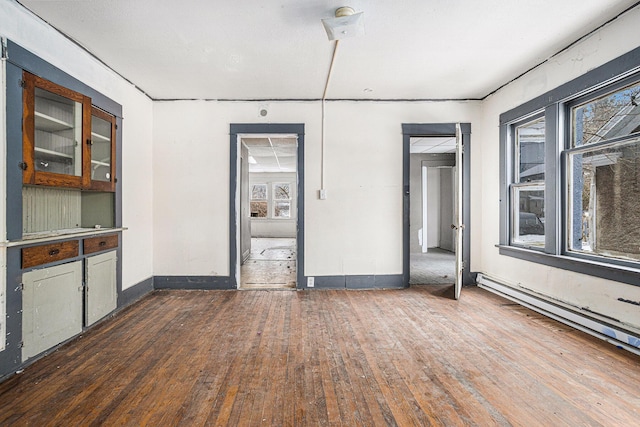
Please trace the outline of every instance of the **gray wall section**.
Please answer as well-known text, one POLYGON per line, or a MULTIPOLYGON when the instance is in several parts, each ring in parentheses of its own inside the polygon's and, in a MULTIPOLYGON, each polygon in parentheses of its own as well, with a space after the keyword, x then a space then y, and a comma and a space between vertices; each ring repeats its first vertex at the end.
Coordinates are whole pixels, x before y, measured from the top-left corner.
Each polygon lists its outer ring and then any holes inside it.
POLYGON ((315 276, 315 288, 319 289, 398 289, 405 288, 402 275, 351 275, 347 276, 315 276))
POLYGON ((20 286, 22 282, 22 275, 20 271, 20 255, 21 253, 19 248, 7 248, 7 268, 6 297, 6 346, 4 351, 0 352, 0 379, 13 373, 21 367, 21 352, 20 343, 22 340, 22 292, 20 286))
POLYGON ((235 289, 231 285, 229 277, 223 276, 154 276, 153 281, 154 289, 179 289, 202 290, 222 290, 235 289))
POLYGON ((130 305, 139 300, 154 290, 153 282, 153 278, 151 277, 139 283, 120 292, 118 296, 118 309, 121 309, 130 305))
POLYGON ((7 190, 6 199, 6 226, 7 240, 17 240, 22 238, 22 170, 19 166, 22 161, 22 88, 19 83, 22 78, 22 70, 14 65, 6 63, 6 113, 7 151, 6 186, 7 190))

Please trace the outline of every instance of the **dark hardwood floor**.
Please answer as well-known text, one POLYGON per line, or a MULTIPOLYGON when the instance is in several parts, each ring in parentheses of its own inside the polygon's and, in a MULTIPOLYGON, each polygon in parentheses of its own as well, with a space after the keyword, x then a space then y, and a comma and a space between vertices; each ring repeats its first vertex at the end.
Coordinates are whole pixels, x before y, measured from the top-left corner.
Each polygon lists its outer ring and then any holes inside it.
POLYGON ((0 384, 0 425, 100 425, 197 426, 201 425, 292 426, 397 426, 460 425, 491 426, 631 426, 640 424, 640 357, 593 338, 477 288, 464 289, 461 301, 450 300, 448 286, 419 286, 405 290, 369 291, 167 291, 155 293, 0 384))

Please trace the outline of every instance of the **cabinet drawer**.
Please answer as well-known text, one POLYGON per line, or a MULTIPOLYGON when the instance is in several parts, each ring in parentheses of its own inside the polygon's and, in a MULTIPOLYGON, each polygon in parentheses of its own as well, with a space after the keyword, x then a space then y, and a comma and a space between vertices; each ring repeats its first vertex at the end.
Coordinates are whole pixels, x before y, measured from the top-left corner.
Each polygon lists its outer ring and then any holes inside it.
POLYGON ((40 265, 75 257, 79 256, 79 243, 76 239, 72 241, 68 241, 48 244, 44 245, 25 248, 22 249, 22 269, 40 265))
POLYGON ((83 244, 83 248, 84 254, 88 254, 109 249, 118 247, 118 234, 113 234, 111 235, 107 235, 84 239, 83 244))

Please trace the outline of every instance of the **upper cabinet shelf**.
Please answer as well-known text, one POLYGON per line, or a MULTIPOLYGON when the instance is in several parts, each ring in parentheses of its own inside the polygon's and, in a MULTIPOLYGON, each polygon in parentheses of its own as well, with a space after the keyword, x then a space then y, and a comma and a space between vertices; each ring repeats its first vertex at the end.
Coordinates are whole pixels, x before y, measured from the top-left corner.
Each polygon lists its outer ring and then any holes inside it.
POLYGON ((38 111, 35 111, 35 128, 47 132, 58 132, 73 129, 74 126, 73 123, 68 123, 63 121, 47 115, 38 111))
POLYGON ((89 97, 24 71, 23 118, 23 184, 78 188, 86 190, 115 191, 115 117, 92 106, 89 97))

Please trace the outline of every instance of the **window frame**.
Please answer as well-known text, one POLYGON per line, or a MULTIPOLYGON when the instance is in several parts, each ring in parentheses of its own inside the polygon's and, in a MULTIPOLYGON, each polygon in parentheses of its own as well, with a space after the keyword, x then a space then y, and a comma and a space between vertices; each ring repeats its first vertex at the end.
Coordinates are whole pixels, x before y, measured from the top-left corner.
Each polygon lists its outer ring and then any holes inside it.
POLYGON ((272 192, 272 197, 271 218, 279 220, 288 220, 293 219, 292 205, 293 197, 292 191, 293 187, 291 182, 271 182, 272 192), (289 217, 279 216, 276 215, 276 204, 279 202, 288 202, 289 206, 289 217), (285 199, 286 198, 276 198, 276 186, 283 186, 285 185, 289 187, 289 197, 285 199))
POLYGON ((252 183, 251 186, 250 196, 251 196, 249 201, 250 205, 250 217, 253 221, 253 219, 260 219, 260 220, 269 218, 269 188, 268 184, 264 183, 252 183), (263 217, 257 216, 253 217, 252 213, 251 204, 254 202, 266 202, 267 206, 266 213, 267 211, 267 216, 263 217), (254 192, 254 186, 264 186, 264 190, 265 198, 253 198, 254 192))
MULTIPOLYGON (((520 163, 521 159, 521 146, 517 134, 518 129, 530 123, 536 122, 542 118, 545 118, 545 134, 546 132, 546 118, 544 109, 532 113, 508 124, 508 143, 510 151, 509 158, 511 162, 508 174, 511 182, 509 186, 508 196, 509 200, 509 245, 521 247, 539 251, 544 250, 545 243, 543 241, 542 245, 529 243, 524 241, 518 241, 516 237, 520 234, 518 228, 519 224, 518 216, 520 212, 519 201, 516 197, 516 193, 528 188, 539 187, 546 195, 545 186, 545 180, 521 181, 520 163)), ((547 142, 545 136, 545 150, 547 142)), ((547 160, 545 155, 545 165, 547 160)))
POLYGON ((267 202, 267 215, 264 217, 256 217, 250 216, 251 220, 263 221, 267 220, 284 221, 296 219, 296 211, 294 203, 295 199, 295 182, 289 181, 256 180, 255 182, 251 182, 251 196, 253 196, 253 187, 257 185, 262 185, 266 186, 266 199, 256 199, 250 198, 250 202, 267 202), (281 217, 275 215, 275 204, 280 201, 284 201, 289 203, 289 217, 281 217), (276 194, 275 187, 278 185, 289 185, 290 196, 289 199, 276 199, 276 194))
MULTIPOLYGON (((631 84, 640 82, 640 51, 639 47, 572 80, 500 115, 500 233, 498 246, 500 254, 540 264, 633 285, 640 286, 640 262, 569 250, 569 177, 568 162, 569 154, 577 149, 584 150, 586 146, 571 147, 572 108, 631 84), (513 223, 512 208, 512 185, 515 179, 513 172, 515 158, 512 126, 532 120, 541 111, 545 117, 545 248, 534 248, 512 243, 511 231, 513 223)), ((600 146, 640 136, 635 134, 589 145, 588 149, 593 150, 600 146)))

